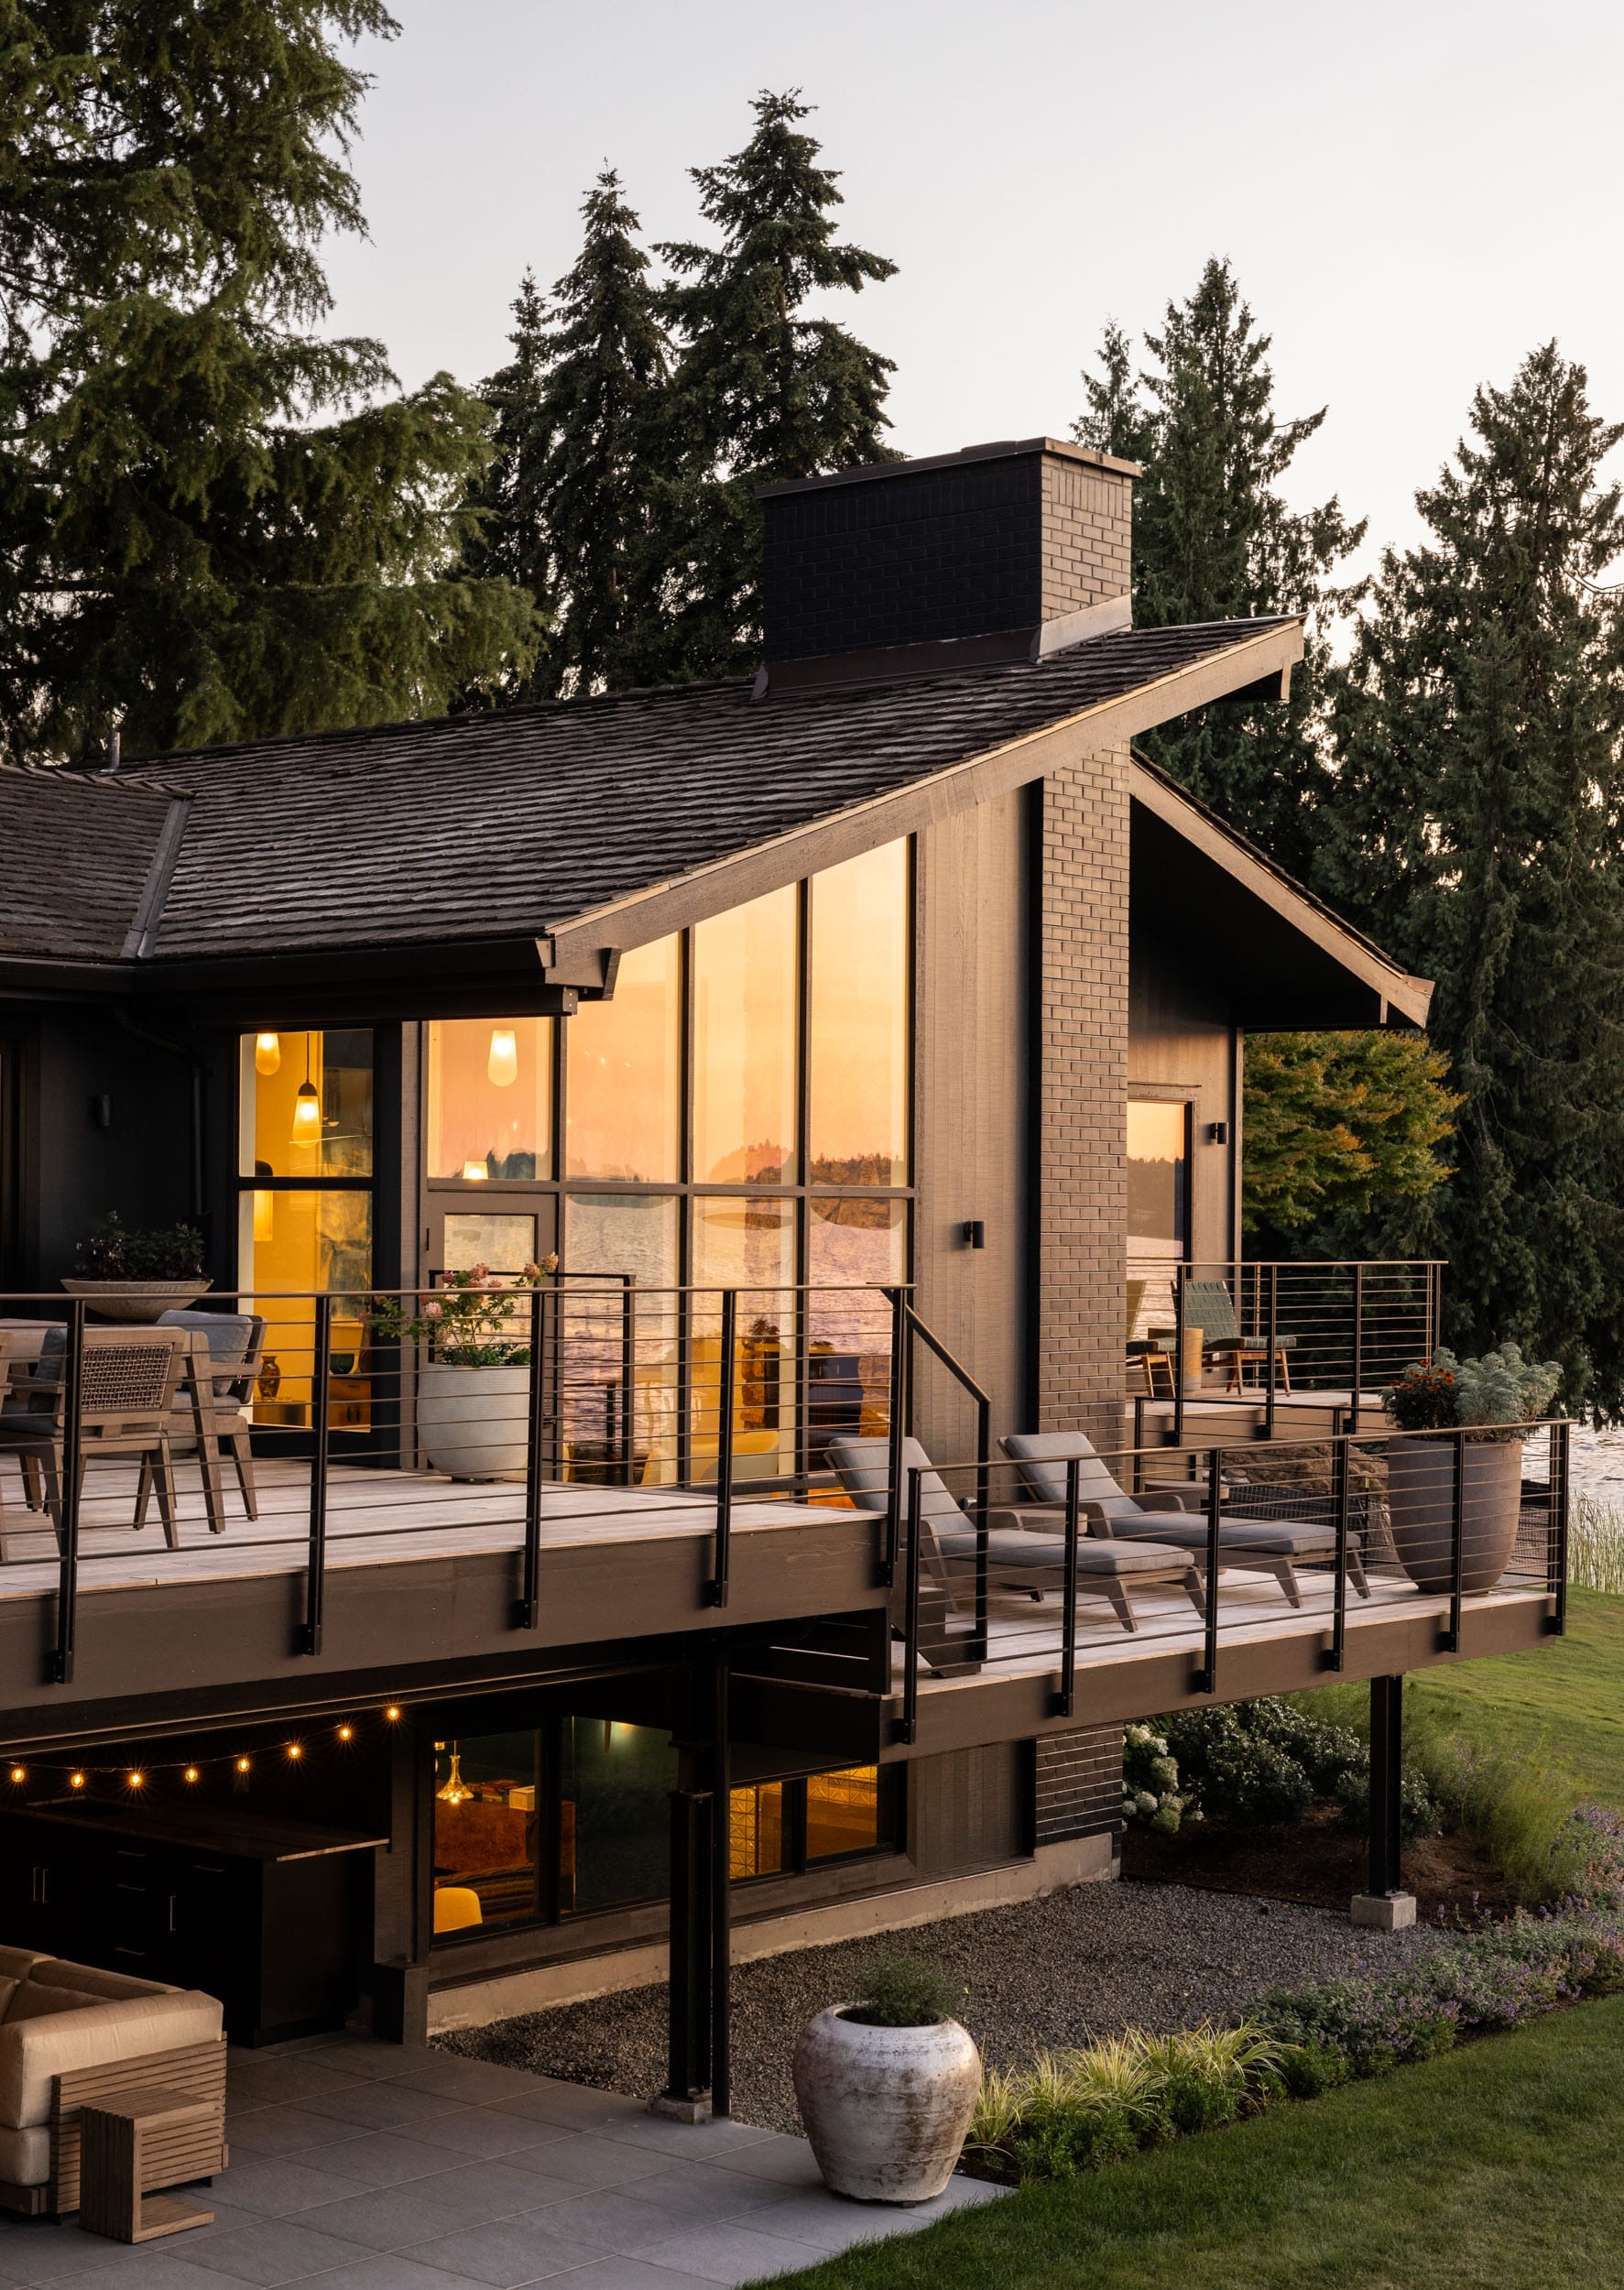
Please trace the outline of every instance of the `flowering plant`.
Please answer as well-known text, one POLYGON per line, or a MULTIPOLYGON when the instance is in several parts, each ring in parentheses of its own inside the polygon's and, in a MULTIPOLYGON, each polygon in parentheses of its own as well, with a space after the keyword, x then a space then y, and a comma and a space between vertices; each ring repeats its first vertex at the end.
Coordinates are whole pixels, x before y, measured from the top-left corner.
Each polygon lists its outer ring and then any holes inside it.
POLYGON ((515 1333, 514 1298, 517 1291, 536 1289, 557 1272, 559 1259, 553 1252, 538 1262, 528 1263, 516 1274, 496 1274, 484 1263, 448 1272, 443 1289, 431 1295, 418 1312, 409 1314, 401 1298, 383 1295, 374 1299, 371 1317, 374 1329, 385 1339, 431 1342, 436 1359, 442 1364, 469 1367, 528 1365, 531 1355, 528 1340, 515 1333))
POLYGON ((1526 1361, 1515 1342, 1509 1342, 1479 1358, 1461 1359, 1441 1347, 1429 1363, 1412 1363, 1383 1393, 1383 1406, 1400 1431, 1424 1432, 1466 1427, 1479 1439, 1508 1440, 1524 1435, 1514 1427, 1542 1417, 1562 1380, 1559 1363, 1526 1361))

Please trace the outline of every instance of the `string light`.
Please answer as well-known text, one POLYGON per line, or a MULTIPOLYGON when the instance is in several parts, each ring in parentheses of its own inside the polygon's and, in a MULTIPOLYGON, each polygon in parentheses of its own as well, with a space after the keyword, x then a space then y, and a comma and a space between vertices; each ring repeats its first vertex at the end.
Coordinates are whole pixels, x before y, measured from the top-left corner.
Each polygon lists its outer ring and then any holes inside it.
POLYGON ((295 1740, 287 1746, 287 1755, 289 1761, 296 1761, 301 1758, 303 1753, 301 1745, 295 1740))
POLYGON ((70 1784, 74 1790, 82 1789, 86 1784, 86 1776, 84 1772, 76 1771, 70 1776, 70 1784))
POLYGON ((9 1776, 11 1783, 15 1785, 19 1785, 25 1783, 27 1779, 27 1773, 26 1769, 19 1765, 11 1767, 9 1776))
POLYGON ((391 1722, 398 1721, 401 1716, 401 1711, 398 1706, 391 1705, 385 1709, 385 1718, 391 1722))
MULTIPOLYGON (((202 1780, 205 1767, 228 1768, 242 1778, 254 1772, 255 1756, 244 1751, 226 1751, 212 1757, 138 1767, 116 1765, 63 1767, 60 1765, 9 1763, 1 1769, 13 1787, 20 1789, 30 1783, 38 1788, 88 1792, 96 1781, 136 1793, 157 1789, 164 1777, 195 1786, 202 1780)), ((289 1763, 301 1766, 310 1762, 310 1745, 300 1738, 284 1742, 281 1751, 289 1763)), ((334 1726, 333 1737, 340 1745, 357 1745, 365 1729, 346 1719, 334 1726)), ((392 1726, 404 1719, 404 1707, 389 1702, 377 1715, 392 1726)))
POLYGON ((193 1764, 185 1769, 183 1778, 190 1783, 195 1783, 200 1778, 199 1769, 193 1764))
POLYGON ((341 1743, 350 1743, 354 1738, 354 1727, 346 1723, 340 1726, 337 1730, 337 1738, 341 1743))
POLYGON ((251 1769, 251 1761, 247 1756, 238 1756, 234 1761, 234 1770, 240 1774, 247 1774, 251 1769))
POLYGON ((144 1773, 138 1769, 131 1769, 127 1775, 128 1785, 134 1789, 138 1789, 144 1784, 145 1777, 144 1773))

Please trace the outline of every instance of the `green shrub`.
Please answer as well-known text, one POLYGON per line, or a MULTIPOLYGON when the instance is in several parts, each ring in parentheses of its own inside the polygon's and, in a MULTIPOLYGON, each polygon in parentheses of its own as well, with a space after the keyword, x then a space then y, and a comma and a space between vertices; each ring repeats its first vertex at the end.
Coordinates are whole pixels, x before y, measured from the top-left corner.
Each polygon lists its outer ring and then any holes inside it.
POLYGON ((1139 2150, 1139 2128, 1124 2110, 1093 2108, 1064 2101, 1035 2110, 1023 2122, 1010 2147, 1011 2159, 1023 2184, 1044 2179, 1068 2179, 1126 2159, 1139 2150))
MULTIPOLYGON (((1297 1821, 1316 1799, 1335 1799, 1350 1822, 1363 1823, 1368 1815, 1368 1751, 1367 1743, 1349 1728, 1325 1722, 1296 1704, 1275 1696, 1248 1702, 1177 1713, 1162 1721, 1162 1735, 1181 1773, 1183 1787, 1204 1816, 1248 1827, 1297 1821)), ((1407 1842, 1436 1827, 1436 1810, 1422 1772, 1412 1767, 1405 1773, 1402 1816, 1407 1842)))
POLYGON ((921 1957, 899 1951, 883 1951, 872 1958, 864 1970, 861 1995, 845 2012, 845 2018, 861 2024, 893 2027, 918 2027, 936 2024, 955 2017, 966 1991, 938 1967, 921 1957))

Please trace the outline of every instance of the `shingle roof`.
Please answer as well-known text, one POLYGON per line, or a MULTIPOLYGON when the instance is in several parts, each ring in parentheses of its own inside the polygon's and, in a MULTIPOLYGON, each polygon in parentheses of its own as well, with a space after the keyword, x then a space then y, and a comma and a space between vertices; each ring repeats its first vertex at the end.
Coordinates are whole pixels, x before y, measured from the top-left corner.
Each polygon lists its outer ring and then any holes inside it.
POLYGON ((68 960, 116 960, 134 945, 148 901, 160 889, 164 850, 176 805, 171 792, 145 780, 0 767, 0 954, 47 954, 68 960))
MULTIPOLYGON (((1277 618, 1128 632, 1095 638, 1035 664, 1008 664, 878 687, 837 689, 755 703, 746 680, 332 734, 180 752, 133 768, 191 800, 171 874, 142 951, 161 962, 365 945, 489 941, 550 931, 606 903, 725 859, 1073 717, 1292 624, 1277 618)), ((39 857, 39 890, 16 909, 38 951, 119 953, 169 802, 163 791, 77 773, 7 773, 0 790, 6 816, 28 811, 27 843, 39 857), (64 936, 68 909, 100 918, 83 947, 64 936)), ((10 900, 10 854, 0 865, 0 894, 10 900)))

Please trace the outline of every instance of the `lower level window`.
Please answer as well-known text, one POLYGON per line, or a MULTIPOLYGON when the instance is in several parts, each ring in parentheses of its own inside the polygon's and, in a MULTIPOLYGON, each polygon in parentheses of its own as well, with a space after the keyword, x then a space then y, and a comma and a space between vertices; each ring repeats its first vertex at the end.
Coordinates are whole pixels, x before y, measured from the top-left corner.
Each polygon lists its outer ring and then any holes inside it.
POLYGON ((895 1772, 869 1766, 814 1776, 803 1781, 774 1782, 734 1789, 730 1807, 730 1870, 736 1881, 776 1874, 799 1873, 813 1863, 888 1848, 896 1840, 895 1772))

